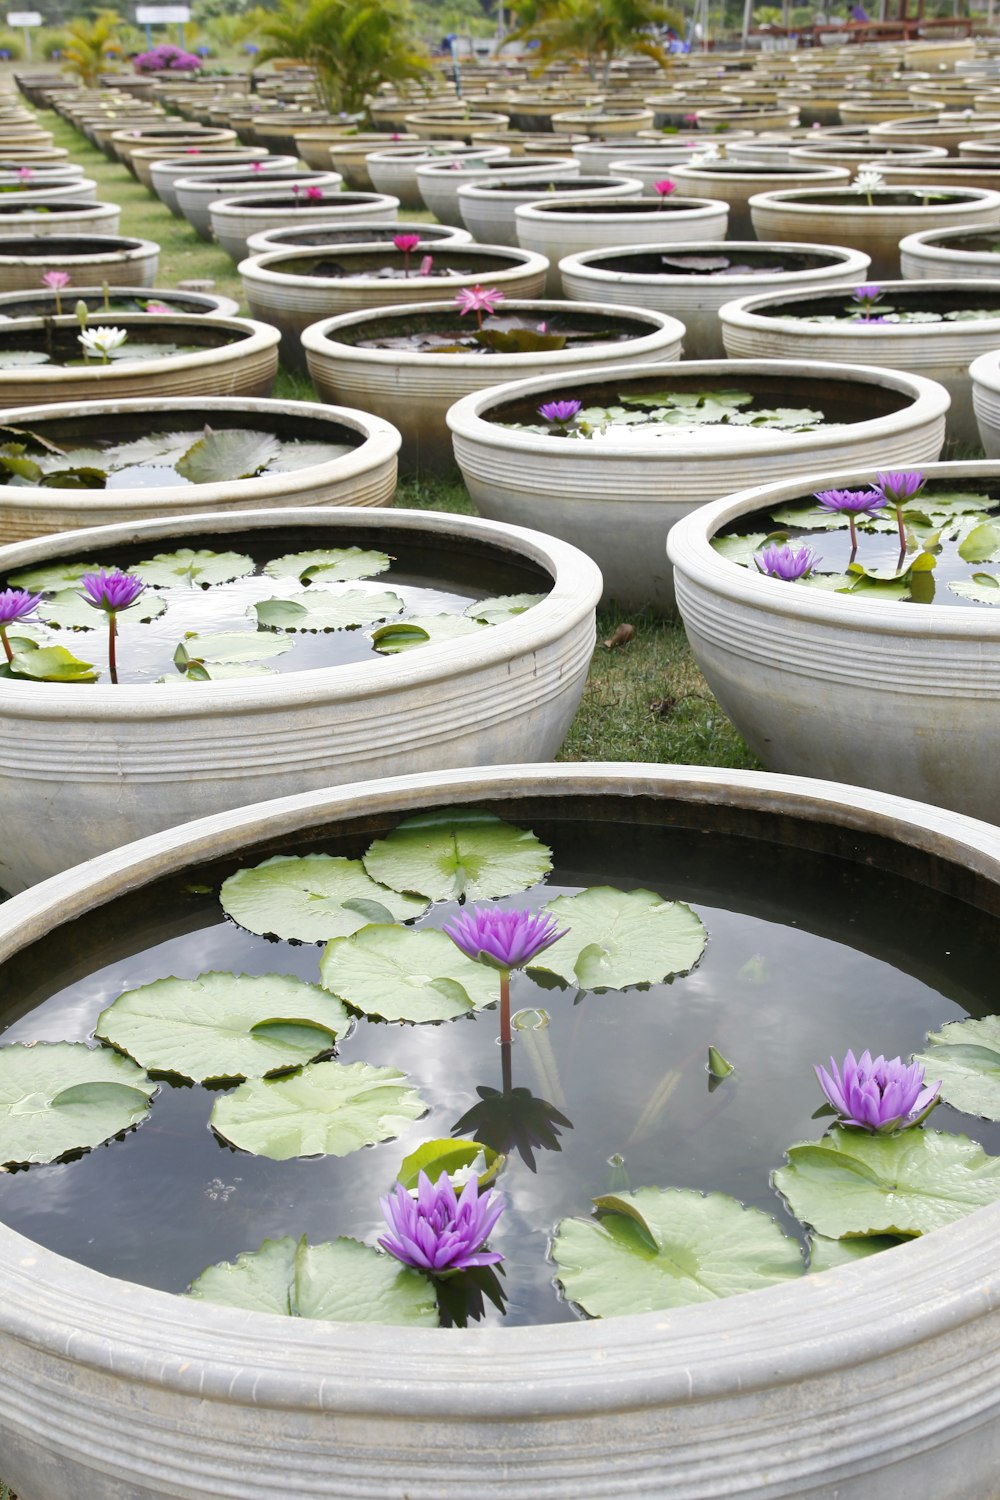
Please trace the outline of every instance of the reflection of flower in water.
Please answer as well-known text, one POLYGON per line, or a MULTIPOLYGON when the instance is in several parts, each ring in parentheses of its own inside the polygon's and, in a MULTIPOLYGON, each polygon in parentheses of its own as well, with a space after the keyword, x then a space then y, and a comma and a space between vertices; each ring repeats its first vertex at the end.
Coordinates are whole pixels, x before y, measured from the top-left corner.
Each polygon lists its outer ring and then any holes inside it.
POLYGON ((478 1086, 479 1100, 452 1127, 453 1135, 471 1134, 474 1139, 505 1155, 515 1150, 532 1172, 536 1170, 534 1150, 561 1151, 560 1129, 573 1129, 572 1122, 553 1105, 521 1086, 500 1091, 484 1086, 478 1086))

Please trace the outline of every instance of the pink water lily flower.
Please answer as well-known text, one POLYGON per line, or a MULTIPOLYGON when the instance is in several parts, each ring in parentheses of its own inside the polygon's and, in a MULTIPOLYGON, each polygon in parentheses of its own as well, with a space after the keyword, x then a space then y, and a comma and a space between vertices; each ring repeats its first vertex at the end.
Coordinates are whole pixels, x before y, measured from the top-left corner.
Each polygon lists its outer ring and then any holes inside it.
POLYGON ((315 186, 308 186, 305 191, 306 198, 311 201, 318 201, 324 199, 324 193, 321 187, 315 186))
POLYGON ((662 203, 671 194, 676 190, 676 184, 670 178, 665 178, 657 181, 653 185, 654 191, 658 194, 662 203))
POLYGON ((61 289, 70 284, 70 274, 64 271, 58 270, 51 270, 43 274, 41 279, 43 284, 52 290, 61 289))

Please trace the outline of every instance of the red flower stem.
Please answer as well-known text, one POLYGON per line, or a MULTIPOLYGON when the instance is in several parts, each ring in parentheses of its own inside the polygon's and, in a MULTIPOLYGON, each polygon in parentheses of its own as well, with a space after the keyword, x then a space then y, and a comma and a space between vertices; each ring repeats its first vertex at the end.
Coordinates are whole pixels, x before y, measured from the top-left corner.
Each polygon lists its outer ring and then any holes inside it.
POLYGON ((0 636, 8 663, 13 660, 13 652, 7 638, 6 625, 0 625, 0 636))
POLYGON ((905 557, 906 545, 906 541, 903 517, 902 508, 901 504, 896 503, 896 516, 901 548, 903 554, 905 557))
POLYGON ((482 317, 482 313, 481 309, 477 307, 476 311, 477 313, 477 319, 478 329, 482 331, 483 322, 482 317))
POLYGON ((852 558, 857 549, 857 540, 855 524, 855 519, 852 513, 848 513, 848 517, 852 550, 852 558))
POLYGON ((513 1088, 512 1077, 512 1047, 510 1042, 501 1043, 502 1089, 503 1094, 510 1094, 513 1088))
POLYGON ((110 679, 113 684, 117 685, 118 681, 116 666, 116 616, 114 611, 109 611, 109 641, 108 652, 110 679))
POLYGON ((501 1045, 510 1045, 512 1041, 510 1006, 510 974, 508 970, 500 970, 500 1018, 501 1032, 500 1037, 501 1045))

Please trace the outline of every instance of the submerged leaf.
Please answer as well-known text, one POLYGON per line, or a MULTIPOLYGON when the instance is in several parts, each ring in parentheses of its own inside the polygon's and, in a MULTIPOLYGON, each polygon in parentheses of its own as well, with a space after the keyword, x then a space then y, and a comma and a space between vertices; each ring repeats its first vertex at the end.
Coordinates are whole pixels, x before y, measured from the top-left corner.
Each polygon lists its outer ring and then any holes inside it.
POLYGON ((134 1062, 105 1048, 91 1049, 81 1042, 0 1046, 0 1165, 52 1162, 68 1152, 95 1147, 146 1119, 156 1086, 134 1062))
POLYGON ((425 899, 399 894, 369 878, 360 860, 319 854, 303 856, 275 856, 254 867, 240 870, 223 883, 220 893, 221 906, 232 919, 252 932, 305 942, 325 941, 352 934, 372 920, 357 908, 363 902, 377 903, 384 915, 376 919, 386 922, 410 920, 424 914, 429 904, 425 899))
POLYGON ((367 1014, 387 1020, 418 1023, 443 1021, 469 1014, 499 1000, 499 980, 495 971, 468 958, 444 933, 434 929, 417 930, 373 923, 363 927, 351 936, 332 940, 324 951, 320 965, 321 983, 351 1006, 367 1014))
POLYGON ((567 935, 541 954, 531 967, 555 974, 586 989, 622 989, 634 984, 657 983, 693 968, 700 959, 707 943, 707 932, 700 919, 686 903, 665 901, 658 893, 642 889, 624 892, 611 887, 593 887, 573 896, 558 897, 543 909, 555 918, 559 928, 568 928, 567 935))

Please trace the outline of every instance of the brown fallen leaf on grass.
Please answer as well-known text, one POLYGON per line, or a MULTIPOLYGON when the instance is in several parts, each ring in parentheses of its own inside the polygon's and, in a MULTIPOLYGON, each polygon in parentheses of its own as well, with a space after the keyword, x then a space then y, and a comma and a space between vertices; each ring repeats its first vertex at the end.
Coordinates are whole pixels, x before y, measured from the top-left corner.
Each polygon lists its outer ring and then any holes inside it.
POLYGON ((677 705, 677 699, 673 697, 665 697, 652 700, 649 705, 649 712, 655 717, 667 717, 677 705))
POLYGON ((635 627, 629 623, 622 623, 617 626, 610 636, 603 641, 604 648, 611 649, 626 644, 635 637, 635 627))

